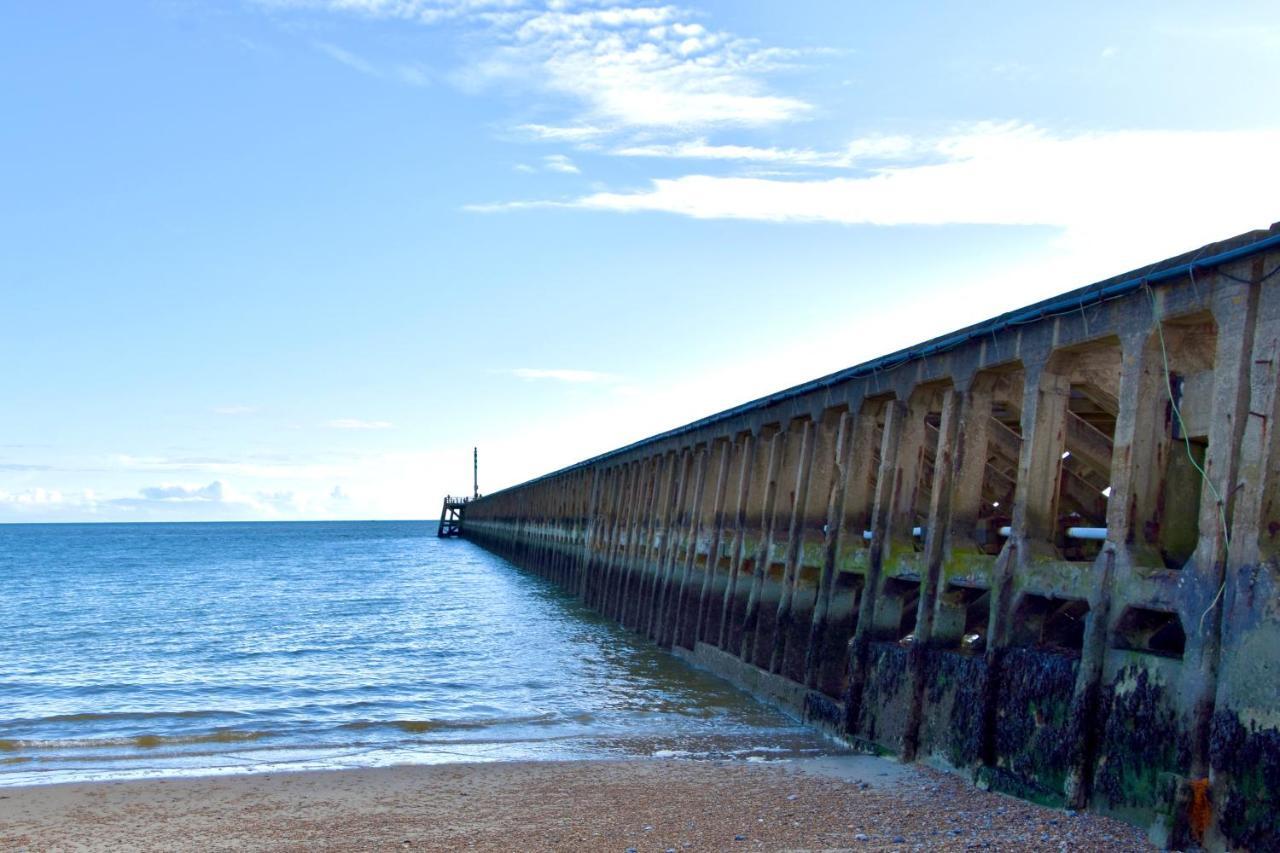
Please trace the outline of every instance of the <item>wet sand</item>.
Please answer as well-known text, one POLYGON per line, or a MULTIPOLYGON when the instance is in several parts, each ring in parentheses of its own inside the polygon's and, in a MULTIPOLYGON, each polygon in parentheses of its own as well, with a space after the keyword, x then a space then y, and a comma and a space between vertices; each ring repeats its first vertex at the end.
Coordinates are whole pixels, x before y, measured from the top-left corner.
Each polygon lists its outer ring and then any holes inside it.
POLYGON ((764 763, 643 760, 464 764, 0 788, 0 850, 317 850, 634 851, 967 850, 1148 850, 1141 832, 1116 820, 1052 810, 976 789, 961 779, 926 769, 863 756, 841 756, 788 762, 764 763))

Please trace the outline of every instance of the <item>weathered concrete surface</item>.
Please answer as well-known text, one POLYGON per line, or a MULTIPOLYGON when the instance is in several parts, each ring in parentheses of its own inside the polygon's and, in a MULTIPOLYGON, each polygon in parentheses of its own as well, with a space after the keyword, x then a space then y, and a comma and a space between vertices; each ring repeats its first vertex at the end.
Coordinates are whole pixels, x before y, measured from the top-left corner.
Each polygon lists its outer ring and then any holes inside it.
POLYGON ((466 510, 463 535, 574 591, 607 615, 691 656, 869 750, 952 768, 985 785, 1038 801, 1113 814, 1145 826, 1158 843, 1219 849, 1280 849, 1280 432, 1280 274, 1280 225, 1210 246, 734 409, 475 501, 466 510))

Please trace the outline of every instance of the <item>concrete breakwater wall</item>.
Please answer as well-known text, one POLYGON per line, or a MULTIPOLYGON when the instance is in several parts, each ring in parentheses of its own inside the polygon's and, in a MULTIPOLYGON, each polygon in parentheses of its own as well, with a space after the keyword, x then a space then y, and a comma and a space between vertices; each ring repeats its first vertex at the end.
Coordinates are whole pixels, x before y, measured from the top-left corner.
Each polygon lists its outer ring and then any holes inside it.
POLYGON ((463 519, 462 535, 566 587, 616 620, 789 705, 796 713, 866 748, 955 769, 984 786, 1047 803, 1114 814, 1147 826, 1157 843, 1255 850, 1280 849, 1280 432, 1280 274, 1280 226, 1272 226, 1095 285, 702 420, 471 502, 463 519))

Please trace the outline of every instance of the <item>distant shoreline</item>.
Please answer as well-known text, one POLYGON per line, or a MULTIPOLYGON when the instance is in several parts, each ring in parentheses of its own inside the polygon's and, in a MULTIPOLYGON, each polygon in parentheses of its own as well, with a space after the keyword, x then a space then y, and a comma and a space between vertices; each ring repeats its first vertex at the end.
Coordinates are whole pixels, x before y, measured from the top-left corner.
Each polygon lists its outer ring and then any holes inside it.
POLYGON ((866 755, 783 762, 632 760, 452 764, 115 782, 69 783, 0 789, 0 847, 111 849, 122 847, 153 849, 299 849, 320 844, 327 850, 603 850, 784 850, 800 848, 961 849, 984 843, 998 849, 1049 850, 1071 849, 1150 850, 1139 831, 1115 820, 1087 814, 1071 815, 978 790, 954 776, 866 755))

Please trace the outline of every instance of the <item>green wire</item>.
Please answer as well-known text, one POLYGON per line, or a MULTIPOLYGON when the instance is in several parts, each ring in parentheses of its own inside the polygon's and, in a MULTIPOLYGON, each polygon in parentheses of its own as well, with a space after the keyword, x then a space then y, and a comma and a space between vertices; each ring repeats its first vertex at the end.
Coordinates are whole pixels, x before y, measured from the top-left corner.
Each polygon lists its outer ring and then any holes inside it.
MULTIPOLYGON (((1165 339, 1163 333, 1163 322, 1159 315, 1153 290, 1148 283, 1143 285, 1150 299, 1161 349, 1166 389, 1171 407, 1182 435, 1188 459, 1212 493, 1217 503, 1219 519, 1222 526, 1224 541, 1224 562, 1229 558, 1230 546, 1230 534, 1225 512, 1225 502, 1205 470, 1196 460, 1193 453, 1189 435, 1178 404, 1174 397, 1171 381, 1171 374, 1165 339)), ((1202 634, 1204 630, 1204 620, 1217 604, 1225 589, 1225 579, 1220 585, 1213 599, 1201 616, 1199 622, 1199 629, 1202 634)), ((1194 284, 1194 271, 1192 274, 1194 284)))

